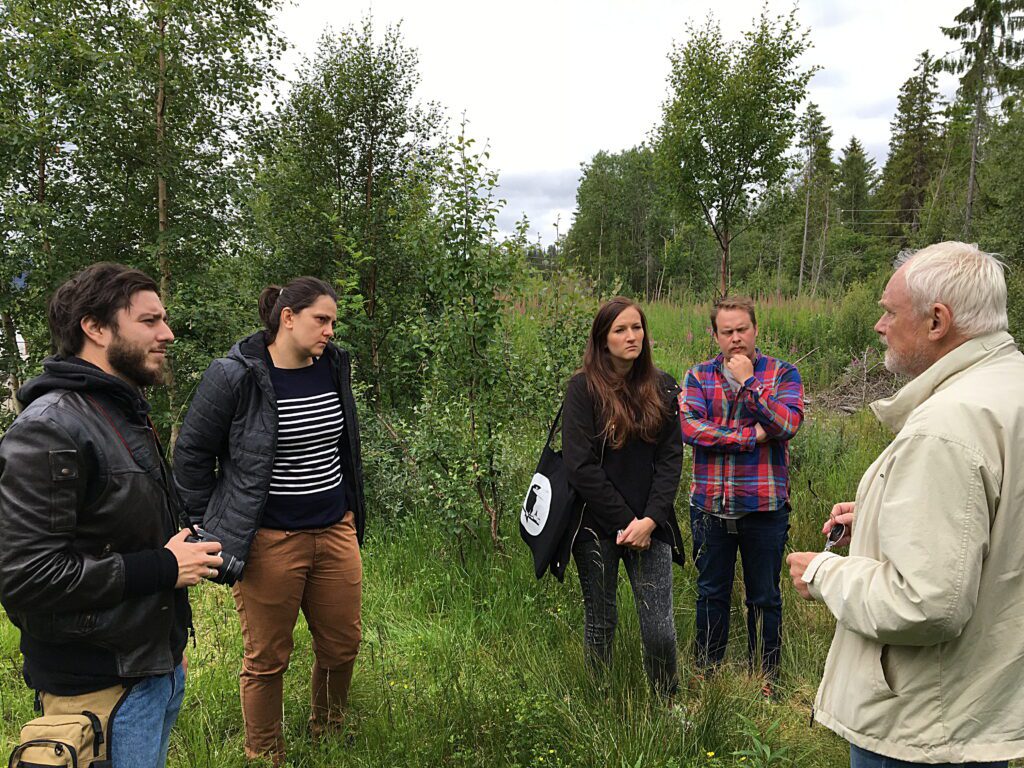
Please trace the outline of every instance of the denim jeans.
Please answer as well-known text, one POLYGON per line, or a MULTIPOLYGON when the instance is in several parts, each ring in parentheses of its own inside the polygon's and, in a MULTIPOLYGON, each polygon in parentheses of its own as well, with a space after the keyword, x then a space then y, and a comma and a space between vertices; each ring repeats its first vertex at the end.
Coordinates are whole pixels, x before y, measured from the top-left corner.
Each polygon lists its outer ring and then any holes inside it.
POLYGON ((177 718, 184 694, 185 676, 183 663, 179 665, 172 673, 144 678, 134 685, 116 712, 111 730, 111 750, 112 768, 163 768, 166 762, 171 729, 177 718))
POLYGON ((617 622, 616 594, 619 562, 623 561, 631 584, 639 620, 645 669, 654 691, 666 697, 674 694, 678 685, 676 635, 673 614, 672 597, 671 546, 653 538, 649 549, 641 551, 619 546, 609 539, 577 540, 572 552, 578 569, 585 610, 584 644, 589 662, 595 670, 603 671, 611 666, 613 641, 617 622))
MULTIPOLYGON (((926 764, 906 762, 874 753, 860 748, 851 744, 850 761, 851 768, 910 768, 914 766, 926 764)), ((1009 761, 999 761, 995 762, 987 762, 928 764, 929 768, 1007 768, 1009 761)))
POLYGON ((773 512, 754 512, 732 522, 706 514, 691 505, 691 525, 694 557, 698 573, 696 616, 696 651, 697 667, 705 669, 715 666, 723 660, 728 640, 731 600, 737 550, 741 556, 746 597, 749 665, 753 670, 760 633, 761 669, 770 681, 776 676, 780 659, 782 612, 782 600, 779 582, 784 550, 789 528, 789 505, 773 512))

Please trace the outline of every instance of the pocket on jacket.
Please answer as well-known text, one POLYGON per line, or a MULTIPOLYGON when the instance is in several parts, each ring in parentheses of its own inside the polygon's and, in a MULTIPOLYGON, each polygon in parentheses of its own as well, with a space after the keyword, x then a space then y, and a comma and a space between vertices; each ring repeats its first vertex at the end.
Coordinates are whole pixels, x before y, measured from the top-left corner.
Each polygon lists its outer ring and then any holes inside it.
POLYGON ((50 529, 55 533, 74 531, 77 520, 77 495, 78 479, 77 450, 54 450, 49 452, 49 460, 51 475, 50 504, 50 529))
POLYGON ((878 650, 874 662, 872 670, 875 687, 878 692, 891 696, 897 695, 891 670, 887 671, 887 667, 891 664, 890 654, 891 650, 891 646, 887 645, 881 645, 878 650))
POLYGON ((141 638, 163 638, 169 635, 174 613, 169 609, 171 598, 167 591, 128 599, 108 609, 76 614, 57 614, 53 616, 54 639, 66 641, 84 639, 92 644, 121 653, 134 651, 142 642, 141 638))
POLYGON ((880 656, 880 664, 881 678, 892 695, 911 697, 917 700, 927 700, 935 702, 941 688, 940 661, 944 646, 940 644, 929 646, 885 645, 880 656))
POLYGON ((895 696, 896 694, 894 679, 889 668, 890 656, 890 651, 891 647, 888 645, 883 645, 880 652, 879 663, 883 682, 886 689, 895 696))

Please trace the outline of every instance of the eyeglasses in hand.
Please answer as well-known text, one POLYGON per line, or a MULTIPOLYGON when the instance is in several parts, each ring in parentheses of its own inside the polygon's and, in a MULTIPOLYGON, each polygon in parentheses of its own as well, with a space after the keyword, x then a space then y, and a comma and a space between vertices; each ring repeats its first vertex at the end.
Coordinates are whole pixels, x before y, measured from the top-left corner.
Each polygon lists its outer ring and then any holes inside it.
POLYGON ((833 522, 833 525, 828 534, 823 552, 827 552, 837 546, 839 541, 841 541, 846 534, 846 527, 843 523, 833 522))

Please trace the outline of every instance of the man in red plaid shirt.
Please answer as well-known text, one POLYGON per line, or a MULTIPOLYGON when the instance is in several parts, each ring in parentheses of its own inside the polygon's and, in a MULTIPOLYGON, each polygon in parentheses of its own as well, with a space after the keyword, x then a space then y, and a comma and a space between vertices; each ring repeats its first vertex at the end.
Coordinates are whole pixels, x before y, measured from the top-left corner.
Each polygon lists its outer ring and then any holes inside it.
POLYGON ((753 302, 747 298, 727 297, 716 302, 711 313, 712 332, 722 354, 689 370, 678 401, 683 439, 695 448, 690 500, 694 558, 697 568, 696 652, 698 668, 710 672, 724 657, 728 636, 731 597, 737 550, 742 558, 746 596, 749 663, 753 671, 759 633, 765 696, 771 696, 780 658, 782 604, 779 579, 789 526, 790 498, 788 441, 795 435, 803 420, 803 386, 795 366, 760 353, 755 346, 758 332, 753 302))

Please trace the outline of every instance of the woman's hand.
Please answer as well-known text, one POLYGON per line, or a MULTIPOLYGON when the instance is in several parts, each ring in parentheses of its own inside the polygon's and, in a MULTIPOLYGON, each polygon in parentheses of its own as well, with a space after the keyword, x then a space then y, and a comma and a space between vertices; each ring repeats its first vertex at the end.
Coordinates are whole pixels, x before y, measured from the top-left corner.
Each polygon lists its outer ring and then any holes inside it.
POLYGON ((635 518, 626 528, 619 532, 616 538, 616 544, 638 550, 645 550, 650 547, 651 535, 657 525, 655 521, 647 517, 643 518, 635 518))

